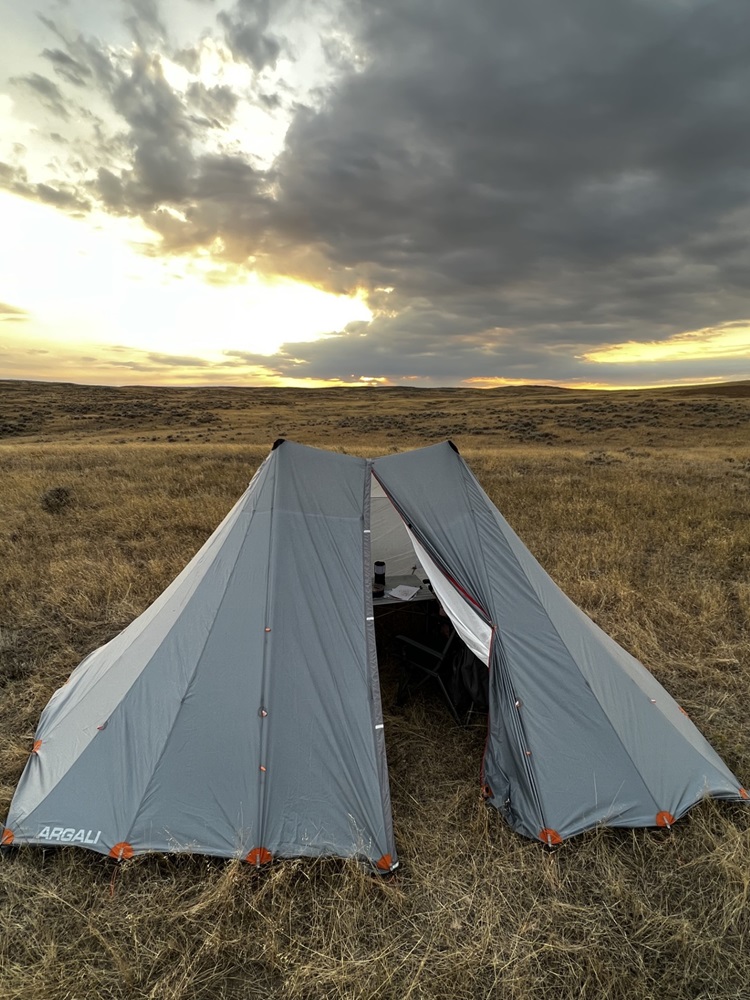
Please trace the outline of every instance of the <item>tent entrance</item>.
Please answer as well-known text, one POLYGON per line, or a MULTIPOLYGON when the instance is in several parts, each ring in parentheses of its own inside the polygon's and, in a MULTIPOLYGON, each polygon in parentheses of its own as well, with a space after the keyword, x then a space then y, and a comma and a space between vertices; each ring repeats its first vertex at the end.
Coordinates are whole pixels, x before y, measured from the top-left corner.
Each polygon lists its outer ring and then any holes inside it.
POLYGON ((429 686, 440 693, 455 721, 461 724, 474 711, 485 712, 487 703, 487 667, 489 660, 492 631, 436 563, 410 530, 375 476, 371 474, 371 558, 386 563, 386 579, 412 577, 415 586, 427 580, 435 596, 434 606, 405 601, 402 607, 392 605, 380 606, 376 618, 380 655, 387 649, 398 665, 399 673, 396 701, 403 703, 410 691, 429 686), (396 630, 386 627, 386 621, 396 619, 396 630))
POLYGON ((486 666, 489 662, 492 629, 479 615, 436 563, 410 530, 375 476, 371 474, 371 557, 373 561, 383 561, 386 565, 386 580, 390 576, 413 576, 417 584, 427 578, 435 595, 463 642, 486 666))

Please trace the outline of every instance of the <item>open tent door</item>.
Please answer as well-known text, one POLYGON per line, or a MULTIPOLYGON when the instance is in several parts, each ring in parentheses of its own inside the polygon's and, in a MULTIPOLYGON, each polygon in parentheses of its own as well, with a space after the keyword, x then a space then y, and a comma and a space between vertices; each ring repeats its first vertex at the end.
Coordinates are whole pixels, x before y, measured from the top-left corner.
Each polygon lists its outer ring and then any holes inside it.
POLYGON ((430 581, 433 591, 462 641, 485 666, 489 667, 492 639, 492 628, 477 612, 466 599, 410 531, 409 536, 415 552, 430 581))
POLYGON ((410 529, 374 473, 371 482, 371 534, 372 558, 382 560, 386 563, 388 574, 393 576, 414 575, 419 579, 428 578, 435 594, 465 645, 487 666, 489 659, 492 630, 461 594, 410 529))

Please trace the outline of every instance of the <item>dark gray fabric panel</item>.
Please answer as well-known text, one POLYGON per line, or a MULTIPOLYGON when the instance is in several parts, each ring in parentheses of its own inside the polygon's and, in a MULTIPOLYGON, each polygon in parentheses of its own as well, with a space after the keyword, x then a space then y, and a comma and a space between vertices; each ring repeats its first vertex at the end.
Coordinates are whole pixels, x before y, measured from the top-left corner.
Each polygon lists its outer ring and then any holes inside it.
POLYGON ((279 450, 279 486, 274 506, 267 656, 267 735, 265 759, 262 846, 274 853, 360 855, 376 862, 385 854, 395 854, 389 820, 384 813, 371 699, 363 567, 363 496, 369 471, 363 460, 284 445, 279 450))
POLYGON ((489 611, 491 589, 487 575, 484 556, 478 543, 478 537, 472 509, 468 501, 461 459, 447 442, 414 451, 377 458, 373 463, 374 472, 408 524, 439 565, 449 568, 451 574, 464 590, 485 612, 489 611))

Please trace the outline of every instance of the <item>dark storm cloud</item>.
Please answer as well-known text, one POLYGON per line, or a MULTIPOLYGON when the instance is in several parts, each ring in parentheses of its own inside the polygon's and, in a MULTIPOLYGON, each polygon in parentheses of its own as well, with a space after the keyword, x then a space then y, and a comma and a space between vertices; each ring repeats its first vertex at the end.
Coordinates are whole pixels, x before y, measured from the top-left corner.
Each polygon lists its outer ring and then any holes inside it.
POLYGON ((61 187, 55 187, 42 183, 36 183, 32 188, 36 198, 44 203, 65 209, 85 213, 92 208, 90 201, 80 197, 75 190, 67 190, 61 187))
POLYGON ((38 97, 43 105, 56 116, 64 120, 68 120, 70 116, 63 94, 55 83, 47 78, 37 73, 33 73, 23 77, 12 78, 10 82, 34 92, 38 97))
POLYGON ((26 170, 22 166, 9 164, 0 162, 0 189, 4 189, 22 197, 52 205, 79 213, 87 213, 91 208, 91 202, 80 194, 77 188, 63 184, 55 187, 42 182, 30 183, 26 170))
MULTIPOLYGON (((118 68, 106 46, 97 40, 79 35, 72 40, 64 40, 72 57, 88 71, 92 74, 97 86, 105 96, 109 95, 118 82, 122 71, 118 68)), ((52 22, 44 22, 52 30, 57 30, 52 22)))
POLYGON ((180 49, 173 53, 172 58, 177 64, 181 65, 192 74, 197 74, 199 70, 201 57, 200 48, 196 46, 189 46, 180 49))
POLYGON ((43 49, 42 56, 52 63, 56 73, 68 82, 80 87, 86 86, 91 76, 91 71, 85 66, 79 63, 68 54, 59 49, 43 49))
POLYGON ((121 73, 111 92, 112 105, 129 126, 128 144, 132 152, 132 165, 123 178, 128 190, 128 202, 133 209, 145 210, 160 202, 181 205, 189 193, 189 180, 192 168, 191 128, 186 118, 184 105, 166 81, 158 59, 138 50, 133 59, 127 73, 121 73))
MULTIPOLYGON (((125 22, 136 44, 126 58, 97 39, 67 35, 51 18, 39 17, 43 24, 62 43, 63 48, 45 49, 43 54, 69 82, 93 85, 98 93, 125 122, 127 130, 116 132, 87 108, 76 107, 76 118, 90 127, 98 156, 88 152, 87 167, 96 166, 102 190, 89 180, 81 183, 81 198, 97 194, 108 208, 130 214, 151 210, 157 204, 182 204, 186 198, 192 165, 191 144, 195 133, 231 119, 234 98, 221 87, 195 87, 184 101, 166 82, 158 55, 153 54, 154 44, 168 35, 155 0, 124 0, 125 22), (131 161, 124 169, 112 170, 113 161, 131 161), (207 121, 205 112, 211 112, 214 122, 207 121)), ((63 116, 67 115, 63 95, 55 83, 36 74, 23 80, 63 116)))
POLYGON ((238 96, 227 85, 220 85, 208 87, 198 81, 190 83, 187 92, 187 97, 191 107, 206 117, 202 122, 212 127, 226 127, 232 120, 239 100, 238 96))
POLYGON ((28 186, 26 170, 22 167, 17 165, 0 162, 0 187, 18 194, 25 194, 25 190, 28 186))
POLYGON ((748 132, 738 128, 746 113, 734 96, 747 76, 747 62, 734 38, 736 17, 718 19, 720 64, 699 65, 693 52, 710 24, 671 23, 662 9, 617 2, 598 8, 589 4, 499 5, 468 21, 456 6, 426 5, 419 18, 383 11, 365 31, 369 47, 383 50, 372 66, 343 85, 323 113, 299 119, 290 136, 285 191, 289 200, 319 207, 312 221, 321 238, 342 231, 335 244, 343 262, 360 261, 365 245, 374 261, 396 272, 401 256, 426 257, 432 284, 495 286, 548 259, 596 264, 658 249, 693 231, 696 212, 710 218, 747 198, 747 185, 734 157, 747 157, 748 132), (689 186, 682 182, 694 150, 702 150, 704 163, 689 186))
POLYGON ((279 164, 278 222, 295 242, 321 248, 330 267, 329 285, 338 288, 393 286, 390 304, 399 317, 379 319, 367 337, 345 337, 289 348, 294 357, 306 359, 314 375, 389 374, 389 366, 449 379, 484 371, 559 370, 558 341, 569 354, 587 344, 656 337, 750 314, 742 279, 750 263, 747 241, 732 231, 732 220, 750 204, 750 139, 745 102, 750 89, 750 63, 745 50, 750 10, 733 2, 647 5, 623 0, 601 3, 458 4, 426 2, 365 4, 360 9, 359 47, 368 55, 363 69, 342 78, 320 111, 298 113, 279 164), (515 335, 494 340, 492 329, 512 326, 515 335), (550 324, 562 327, 551 341, 550 324))
POLYGON ((394 383, 414 381, 439 385, 454 384, 460 379, 553 380, 566 383, 585 382, 618 385, 644 384, 654 379, 697 380, 710 377, 750 378, 750 361, 746 358, 699 357, 665 362, 637 362, 619 363, 603 360, 594 364, 580 359, 581 346, 572 342, 579 331, 573 329, 533 328, 516 333, 490 331, 481 338, 455 336, 451 324, 440 325, 437 319, 428 336, 415 337, 410 327, 405 336, 382 328, 377 322, 365 337, 356 331, 312 343, 287 343, 272 357, 235 351, 247 365, 263 365, 276 374, 288 378, 357 381, 362 377, 383 377, 394 383))
POLYGON ((236 60, 247 62, 257 72, 275 65, 282 49, 282 42, 270 29, 273 7, 272 0, 239 0, 230 11, 220 11, 217 16, 217 21, 223 28, 226 44, 236 60))
MULTIPOLYGON (((99 92, 126 126, 115 134, 85 109, 79 109, 81 119, 88 114, 99 152, 98 158, 89 154, 89 167, 95 167, 94 180, 87 179, 81 186, 80 201, 94 195, 112 212, 131 215, 139 214, 165 238, 165 250, 180 252, 223 235, 224 220, 233 220, 232 228, 239 232, 248 219, 248 205, 256 204, 260 176, 245 160, 233 155, 195 154, 197 143, 212 129, 225 129, 230 125, 240 98, 227 85, 208 86, 193 80, 184 95, 177 93, 166 80, 159 57, 138 44, 125 61, 97 41, 80 36, 65 42, 71 60, 95 81, 99 92), (188 211, 188 220, 178 225, 166 207, 188 211)), ((149 5, 142 23, 156 31, 160 23, 155 5, 149 5)), ((44 88, 49 99, 60 90, 47 80, 54 92, 44 88)), ((46 20, 45 25, 63 38, 53 22, 46 20)), ((245 235, 240 258, 247 256, 245 235)))
POLYGON ((155 40, 168 37, 167 29, 160 15, 156 0, 123 0, 123 6, 128 13, 124 20, 138 45, 144 47, 155 40))

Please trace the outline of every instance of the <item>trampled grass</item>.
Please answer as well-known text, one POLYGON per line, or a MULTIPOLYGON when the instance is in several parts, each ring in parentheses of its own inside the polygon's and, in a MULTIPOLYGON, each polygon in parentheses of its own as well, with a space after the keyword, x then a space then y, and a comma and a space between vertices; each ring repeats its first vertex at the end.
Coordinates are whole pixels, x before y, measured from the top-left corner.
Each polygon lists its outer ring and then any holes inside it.
MULTIPOLYGON (((746 432, 750 401, 737 387, 734 395, 633 394, 609 396, 464 393, 415 397, 413 393, 275 393, 273 401, 218 411, 223 426, 189 424, 212 405, 214 390, 195 390, 189 407, 157 391, 86 389, 0 387, 0 424, 12 412, 45 411, 39 427, 6 434, 0 450, 0 812, 5 814, 44 703, 84 655, 126 625, 161 592, 227 512, 278 434, 366 455, 438 440, 418 428, 453 425, 452 435, 494 502, 563 589, 665 684, 741 779, 750 780, 750 437, 746 432), (69 391, 92 420, 85 434, 61 407, 69 391), (67 489, 70 501, 51 512, 41 498, 55 486, 67 489), (669 409, 684 401, 727 404, 731 411, 669 409), (535 406, 550 412, 530 430, 524 423, 535 406), (115 417, 138 399, 143 412, 137 418, 115 417), (651 424, 654 402, 664 421, 651 424)), ((260 870, 207 858, 147 856, 118 864, 78 849, 21 849, 0 858, 0 988, 6 998, 354 998, 675 998, 715 1000, 750 996, 750 811, 738 805, 705 802, 670 830, 601 830, 573 839, 552 852, 513 833, 477 796, 484 735, 483 720, 462 731, 429 693, 395 709, 395 667, 388 658, 388 622, 383 620, 380 641, 389 769, 401 866, 395 879, 373 879, 349 861, 284 860, 260 870)))

